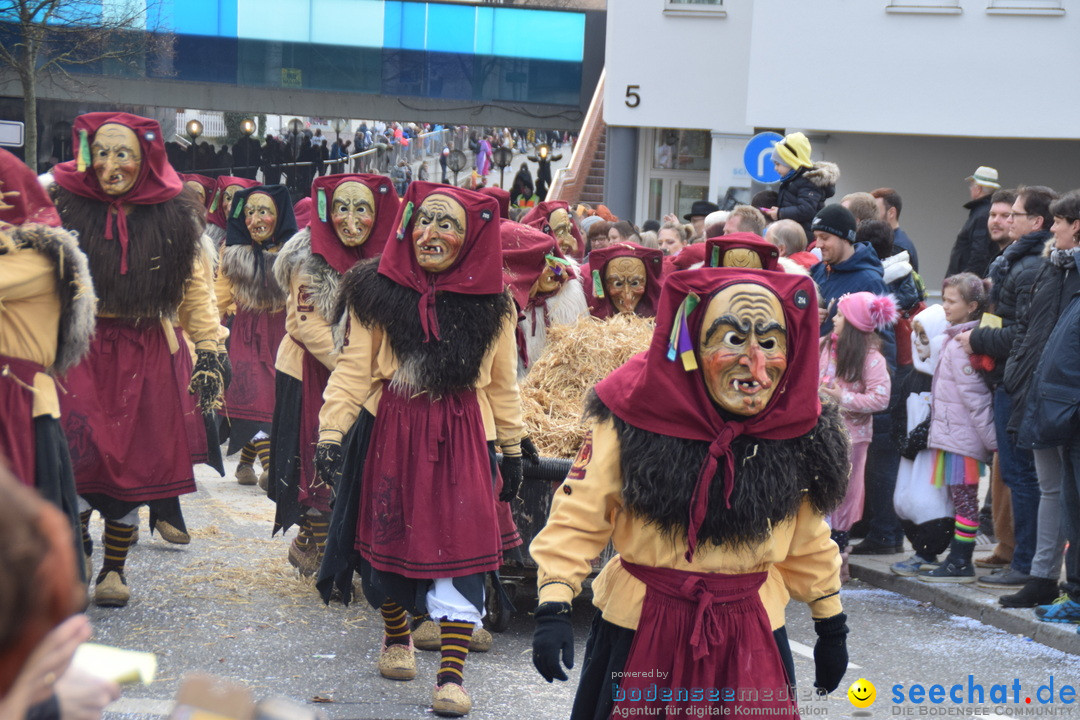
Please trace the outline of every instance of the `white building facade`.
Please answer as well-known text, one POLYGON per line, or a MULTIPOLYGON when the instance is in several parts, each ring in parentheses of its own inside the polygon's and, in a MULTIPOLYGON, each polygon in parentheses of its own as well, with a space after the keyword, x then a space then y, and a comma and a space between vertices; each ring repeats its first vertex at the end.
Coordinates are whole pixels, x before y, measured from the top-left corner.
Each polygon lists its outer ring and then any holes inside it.
POLYGON ((1080 62, 1080 5, 1046 0, 617 0, 608 3, 604 113, 609 129, 606 188, 613 211, 641 221, 675 211, 681 216, 695 199, 722 201, 727 194, 745 201, 755 189, 741 159, 747 140, 759 130, 803 131, 811 138, 814 158, 836 162, 842 170, 836 200, 848 193, 885 186, 897 189, 904 202, 900 222, 919 248, 921 272, 930 290, 939 289, 951 246, 966 216, 967 187, 963 179, 981 164, 998 168, 1003 185, 1044 184, 1061 192, 1080 187, 1080 100, 1070 81, 1080 62))

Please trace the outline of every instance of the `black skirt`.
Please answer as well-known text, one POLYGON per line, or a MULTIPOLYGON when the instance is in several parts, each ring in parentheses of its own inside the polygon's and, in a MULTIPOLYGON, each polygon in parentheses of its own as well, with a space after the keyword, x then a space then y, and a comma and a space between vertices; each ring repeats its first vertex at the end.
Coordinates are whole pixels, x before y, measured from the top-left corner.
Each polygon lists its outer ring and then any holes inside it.
POLYGON ((283 372, 277 372, 275 378, 275 404, 272 427, 269 478, 267 492, 268 498, 276 503, 275 519, 272 534, 286 531, 299 521, 303 509, 298 500, 300 473, 300 459, 299 454, 302 381, 283 372))
MULTIPOLYGON (((35 487, 41 496, 62 510, 69 520, 77 552, 76 557, 81 558, 83 554, 82 539, 74 477, 67 440, 59 420, 48 415, 35 417, 33 421, 35 437, 35 487)), ((83 563, 78 562, 80 577, 84 572, 83 563)), ((88 579, 83 577, 84 582, 88 579)))

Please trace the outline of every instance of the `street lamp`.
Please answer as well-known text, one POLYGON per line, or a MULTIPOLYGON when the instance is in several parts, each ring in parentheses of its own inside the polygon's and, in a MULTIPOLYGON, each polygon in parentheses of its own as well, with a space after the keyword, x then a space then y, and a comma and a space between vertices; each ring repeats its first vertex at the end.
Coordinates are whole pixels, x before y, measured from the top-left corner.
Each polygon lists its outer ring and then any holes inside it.
POLYGON ((245 137, 249 137, 256 131, 256 125, 253 119, 247 118, 242 121, 240 125, 240 131, 245 137))
POLYGON ((192 172, 196 171, 195 160, 196 140, 203 132, 203 124, 197 119, 191 119, 186 125, 187 134, 191 137, 191 145, 189 149, 189 153, 190 167, 192 172))

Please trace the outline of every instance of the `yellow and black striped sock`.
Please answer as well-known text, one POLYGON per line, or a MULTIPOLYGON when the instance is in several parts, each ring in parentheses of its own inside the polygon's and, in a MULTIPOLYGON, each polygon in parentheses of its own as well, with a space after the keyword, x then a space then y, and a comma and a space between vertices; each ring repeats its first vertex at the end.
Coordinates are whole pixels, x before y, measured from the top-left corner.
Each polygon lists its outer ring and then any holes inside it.
POLYGON ((92 555, 93 549, 93 542, 89 530, 89 524, 93 510, 89 509, 79 513, 82 538, 83 551, 84 555, 92 555))
POLYGON ((298 525, 298 533, 295 541, 298 547, 306 550, 313 541, 312 532, 307 515, 302 515, 299 520, 298 525))
POLYGON ((250 466, 254 464, 257 454, 255 447, 254 442, 249 442, 241 448, 239 463, 241 465, 246 465, 250 466))
POLYGON ((395 644, 409 645, 411 634, 405 610, 391 600, 386 600, 381 607, 381 611, 384 622, 385 642, 387 646, 395 644))
POLYGON ((320 513, 319 515, 308 514, 308 521, 312 538, 319 552, 323 553, 327 539, 329 526, 329 517, 320 513))
POLYGON ((430 619, 430 615, 426 614, 420 614, 412 616, 411 625, 412 629, 414 630, 426 621, 430 619))
POLYGON ((443 619, 440 624, 441 630, 441 662, 437 677, 437 685, 441 686, 449 682, 463 684, 463 672, 465 661, 474 627, 473 623, 452 621, 443 619))
POLYGON ((270 448, 271 446, 269 438, 256 439, 251 441, 251 445, 260 462, 262 469, 268 471, 270 466, 270 448))
POLYGON ((101 570, 97 578, 98 583, 111 571, 117 571, 123 576, 125 563, 136 526, 123 524, 106 519, 103 539, 104 551, 104 558, 101 570))

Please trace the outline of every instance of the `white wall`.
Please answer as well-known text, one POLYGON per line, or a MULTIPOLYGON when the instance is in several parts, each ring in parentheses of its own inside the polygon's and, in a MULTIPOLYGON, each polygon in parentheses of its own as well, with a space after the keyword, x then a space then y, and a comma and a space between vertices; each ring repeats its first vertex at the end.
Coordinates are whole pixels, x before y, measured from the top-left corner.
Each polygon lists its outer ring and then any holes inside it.
POLYGON ((1004 187, 1028 184, 1048 185, 1060 193, 1080 187, 1080 142, 938 138, 836 133, 825 139, 814 138, 814 157, 835 162, 841 167, 841 178, 833 201, 838 201, 847 193, 887 186, 897 190, 904 201, 900 224, 911 237, 919 251, 920 271, 930 291, 939 292, 952 245, 967 216, 967 211, 962 207, 969 197, 964 179, 980 165, 997 167, 1004 187))
POLYGON ((754 0, 748 95, 747 121, 758 126, 800 127, 836 131, 1026 138, 1080 138, 1080 97, 1073 91, 1075 72, 1080 63, 1080 9, 1075 2, 1064 2, 1068 13, 1059 16, 997 15, 986 12, 992 0, 960 0, 961 14, 898 14, 885 12, 890 0, 754 0))
POLYGON ((608 3, 606 53, 605 122, 610 125, 711 130, 739 134, 752 134, 752 128, 746 125, 746 85, 749 69, 752 0, 725 0, 726 17, 682 17, 663 14, 664 0, 614 0, 608 3), (625 105, 628 85, 639 85, 640 104, 634 109, 625 105))

